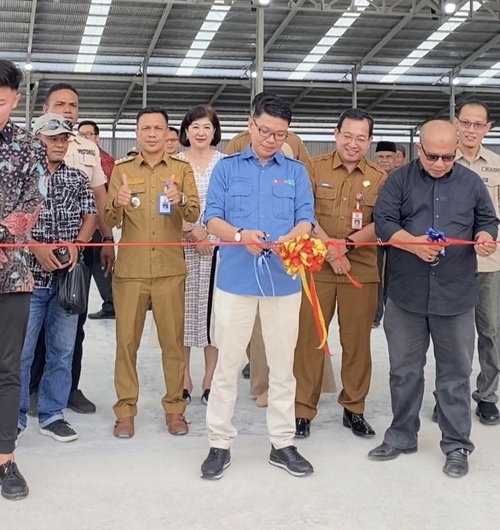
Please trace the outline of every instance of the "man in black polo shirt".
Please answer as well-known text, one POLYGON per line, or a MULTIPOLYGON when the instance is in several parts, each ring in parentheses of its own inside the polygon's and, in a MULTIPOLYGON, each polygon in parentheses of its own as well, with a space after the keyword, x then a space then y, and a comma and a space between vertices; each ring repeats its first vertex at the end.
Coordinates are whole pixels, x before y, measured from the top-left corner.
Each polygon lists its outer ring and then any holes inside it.
POLYGON ((385 434, 384 443, 369 452, 369 458, 376 460, 391 460, 403 453, 416 453, 418 432, 420 426, 419 415, 424 389, 424 369, 427 349, 432 338, 436 362, 436 385, 439 426, 442 432, 441 449, 447 456, 443 470, 448 476, 461 477, 468 472, 468 455, 475 449, 470 439, 471 425, 470 379, 474 349, 474 308, 478 299, 476 283, 477 255, 486 256, 494 251, 499 222, 485 185, 477 174, 454 162, 457 145, 456 131, 450 123, 434 119, 422 127, 419 148, 419 158, 395 172, 388 178, 376 204, 374 215, 377 236, 391 243, 387 258, 389 266, 388 299, 384 321, 390 360, 390 384, 393 420, 385 434), (450 245, 441 253, 442 247, 430 241, 426 233, 430 227, 450 238, 477 242, 475 245, 450 245))

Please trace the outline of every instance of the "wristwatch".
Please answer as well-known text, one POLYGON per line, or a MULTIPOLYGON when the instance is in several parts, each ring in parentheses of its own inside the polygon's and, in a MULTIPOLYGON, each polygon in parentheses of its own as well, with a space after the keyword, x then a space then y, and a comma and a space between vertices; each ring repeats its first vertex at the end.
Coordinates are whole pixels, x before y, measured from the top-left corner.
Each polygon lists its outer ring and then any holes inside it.
POLYGON ((102 238, 102 242, 104 243, 106 242, 110 242, 114 243, 114 237, 112 236, 105 236, 102 238))
POLYGON ((179 203, 180 206, 185 206, 187 202, 187 197, 182 191, 181 193, 181 199, 179 203))
POLYGON ((242 239, 242 231, 245 229, 241 228, 237 230, 237 231, 234 235, 234 240, 239 243, 242 239))
POLYGON ((345 239, 346 247, 346 254, 355 248, 355 243, 351 238, 347 237, 343 239, 345 239))

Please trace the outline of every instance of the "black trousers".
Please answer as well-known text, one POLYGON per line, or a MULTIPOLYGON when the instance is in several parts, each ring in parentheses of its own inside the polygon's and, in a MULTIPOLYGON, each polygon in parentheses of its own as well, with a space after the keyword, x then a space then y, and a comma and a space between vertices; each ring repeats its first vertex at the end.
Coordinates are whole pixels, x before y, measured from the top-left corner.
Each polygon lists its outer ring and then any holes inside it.
MULTIPOLYGON (((71 392, 78 389, 82 368, 83 344, 85 336, 84 327, 87 317, 87 312, 79 315, 77 331, 74 351, 72 365, 72 381, 71 392)), ((45 330, 42 325, 34 353, 34 357, 31 369, 30 388, 30 394, 37 392, 43 373, 45 365, 46 350, 45 341, 45 330)), ((91 270, 93 258, 93 247, 86 247, 83 253, 83 261, 91 270)))
POLYGON ((7 455, 14 452, 17 435, 18 417, 20 408, 21 390, 20 368, 21 364, 21 355, 29 317, 30 299, 30 293, 9 293, 0 295, 0 454, 7 455))
MULTIPOLYGON (((106 277, 101 267, 100 258, 101 247, 92 247, 92 263, 90 264, 86 262, 90 269, 102 300, 102 311, 109 314, 114 314, 114 309, 112 293, 112 275, 110 274, 106 277)), ((102 238, 101 234, 98 229, 94 234, 92 241, 94 243, 102 243, 102 238)), ((90 261, 90 256, 88 258, 90 261)))

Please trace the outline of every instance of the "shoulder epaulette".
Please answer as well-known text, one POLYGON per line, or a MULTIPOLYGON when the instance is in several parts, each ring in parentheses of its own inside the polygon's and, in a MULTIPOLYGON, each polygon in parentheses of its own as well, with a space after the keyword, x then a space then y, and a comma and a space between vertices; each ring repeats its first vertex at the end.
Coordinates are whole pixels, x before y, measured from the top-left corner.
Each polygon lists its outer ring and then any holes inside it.
POLYGON ((177 157, 177 156, 174 155, 169 157, 174 160, 182 163, 190 165, 188 161, 177 157))
POLYGON ((137 155, 132 155, 134 156, 129 156, 116 160, 115 161, 115 165, 121 164, 129 161, 134 160, 137 155))

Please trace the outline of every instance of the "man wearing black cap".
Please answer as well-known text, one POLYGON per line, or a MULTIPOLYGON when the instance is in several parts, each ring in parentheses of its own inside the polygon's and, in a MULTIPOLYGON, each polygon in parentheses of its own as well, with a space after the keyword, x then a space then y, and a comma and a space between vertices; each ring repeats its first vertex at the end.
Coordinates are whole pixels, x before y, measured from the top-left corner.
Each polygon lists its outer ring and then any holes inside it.
POLYGON ((389 141, 380 141, 377 145, 375 155, 375 163, 381 168, 389 175, 397 166, 397 156, 396 143, 389 141))
MULTIPOLYGON (((375 163, 389 175, 397 166, 397 148, 395 143, 390 141, 380 141, 377 145, 375 155, 375 163)), ((378 285, 378 298, 377 309, 374 317, 373 326, 375 328, 379 327, 384 311, 386 286, 384 281, 385 277, 384 271, 385 251, 384 247, 379 247, 377 250, 377 262, 381 277, 381 281, 378 285)))

